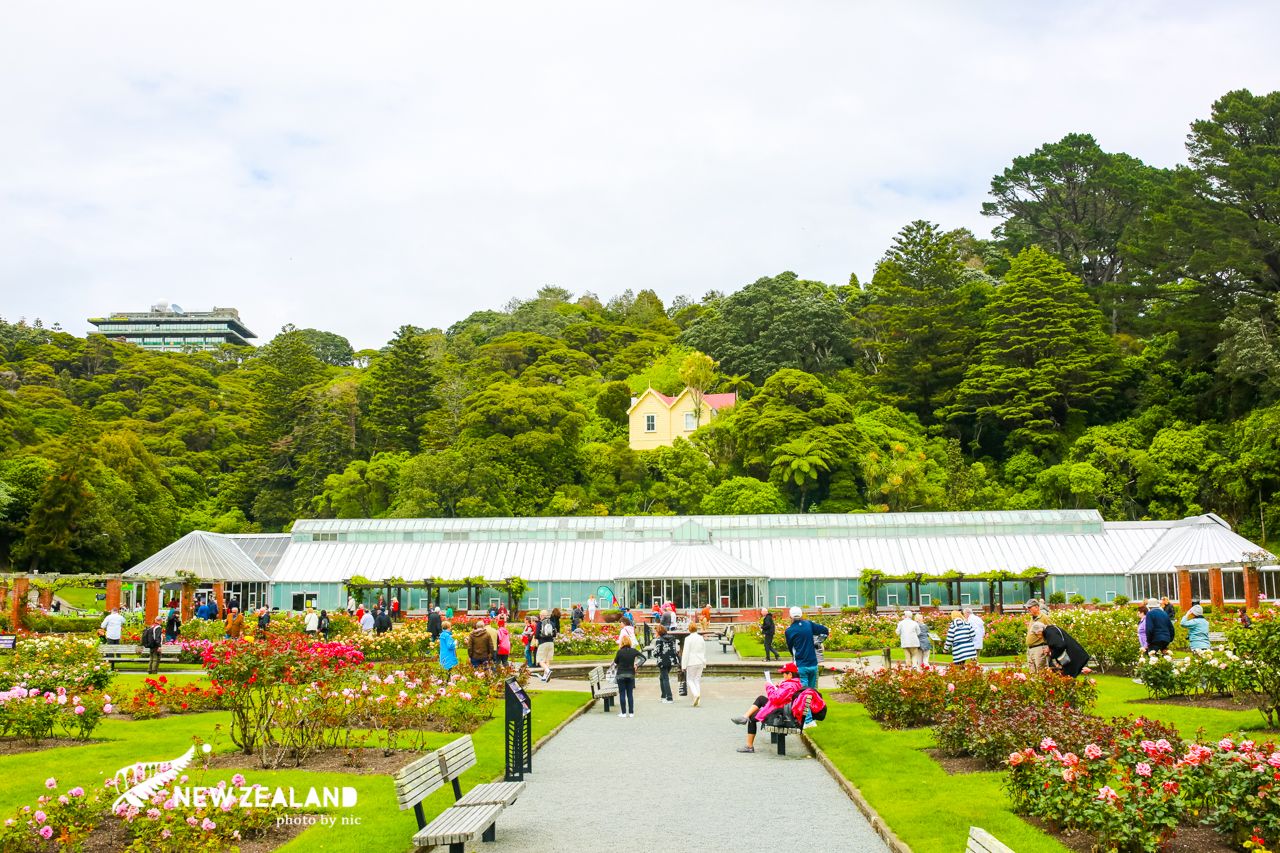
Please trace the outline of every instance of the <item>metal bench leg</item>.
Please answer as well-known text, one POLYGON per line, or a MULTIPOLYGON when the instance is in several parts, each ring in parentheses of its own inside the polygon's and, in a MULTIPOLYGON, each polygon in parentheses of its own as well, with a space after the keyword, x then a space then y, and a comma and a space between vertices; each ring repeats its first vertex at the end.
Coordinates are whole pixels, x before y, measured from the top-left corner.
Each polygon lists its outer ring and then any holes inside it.
POLYGON ((611 711, 613 700, 613 696, 605 696, 603 703, 605 712, 611 711))
POLYGON ((773 744, 777 744, 778 740, 778 732, 770 732, 770 742, 773 744))
POLYGON ((786 756, 786 736, 779 734, 777 737, 777 754, 781 756, 786 756))
POLYGON ((460 842, 456 842, 449 845, 449 853, 465 853, 464 844, 460 842))
POLYGON ((486 829, 482 835, 482 842, 494 842, 496 839, 496 821, 486 829))

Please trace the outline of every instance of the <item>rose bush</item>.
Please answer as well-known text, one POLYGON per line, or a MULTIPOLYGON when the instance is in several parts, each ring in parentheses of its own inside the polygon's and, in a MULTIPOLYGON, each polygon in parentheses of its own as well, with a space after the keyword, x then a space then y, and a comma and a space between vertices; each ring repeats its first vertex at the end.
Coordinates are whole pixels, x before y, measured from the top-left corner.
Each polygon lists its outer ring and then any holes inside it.
MULTIPOLYGON (((230 781, 222 780, 212 786, 219 794, 208 797, 204 806, 179 805, 170 787, 159 789, 143 810, 125 803, 111 810, 119 792, 117 778, 107 778, 102 785, 88 789, 75 786, 56 796, 52 793, 38 798, 34 804, 21 807, 0 827, 0 849, 8 853, 44 853, 80 849, 98 828, 117 822, 124 825, 129 844, 126 850, 153 853, 185 853, 189 851, 223 851, 237 849, 241 842, 262 836, 286 814, 284 806, 258 807, 250 796, 243 806, 237 796, 239 788, 260 789, 261 785, 250 785, 237 773, 230 781)), ((176 784, 196 786, 204 783, 202 778, 193 779, 183 774, 176 784)), ((49 778, 45 786, 52 791, 58 788, 57 778, 49 778)))
POLYGON ((223 705, 224 690, 220 684, 214 683, 210 688, 191 683, 178 687, 171 686, 164 674, 153 678, 145 678, 143 687, 126 696, 117 706, 117 710, 132 715, 134 719, 150 719, 166 714, 188 713, 221 709, 223 705))
POLYGON ((20 683, 42 691, 55 690, 60 687, 76 690, 106 689, 114 676, 110 666, 103 661, 97 640, 68 635, 22 637, 17 643, 13 652, 0 656, 0 689, 20 683))
POLYGON ((1169 653, 1153 652, 1142 655, 1135 667, 1135 675, 1141 680, 1151 696, 1161 698, 1178 695, 1225 695, 1247 693, 1253 689, 1257 669, 1253 662, 1228 649, 1210 649, 1212 650, 1190 652, 1179 658, 1169 653))
POLYGON ((104 713, 110 713, 113 708, 110 695, 61 687, 51 690, 42 690, 18 684, 8 690, 0 691, 0 736, 15 738, 30 742, 56 737, 64 737, 86 741, 98 725, 104 713))

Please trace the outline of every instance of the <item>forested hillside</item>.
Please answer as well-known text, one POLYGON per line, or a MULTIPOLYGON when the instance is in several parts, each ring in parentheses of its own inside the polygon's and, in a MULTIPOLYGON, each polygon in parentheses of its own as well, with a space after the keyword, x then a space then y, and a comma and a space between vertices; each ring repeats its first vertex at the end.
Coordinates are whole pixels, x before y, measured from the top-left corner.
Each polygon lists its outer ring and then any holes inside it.
POLYGON ((279 531, 297 517, 431 516, 900 511, 1095 507, 1111 520, 1218 512, 1257 542, 1280 521, 1273 499, 1280 473, 1280 92, 1259 96, 1230 92, 1190 129, 1187 167, 1159 170, 1076 133, 1015 159, 991 184, 992 240, 924 221, 905 224, 867 280, 827 285, 786 271, 727 294, 716 290, 664 304, 651 290, 602 298, 546 287, 499 310, 479 312, 443 330, 407 324, 381 350, 357 352, 336 332, 287 328, 263 347, 170 355, 21 322, 0 322, 0 564, 45 571, 112 570, 134 563, 188 530, 279 531), (630 396, 650 385, 671 394, 692 378, 707 391, 738 391, 740 404, 671 449, 632 452, 625 431, 630 396))

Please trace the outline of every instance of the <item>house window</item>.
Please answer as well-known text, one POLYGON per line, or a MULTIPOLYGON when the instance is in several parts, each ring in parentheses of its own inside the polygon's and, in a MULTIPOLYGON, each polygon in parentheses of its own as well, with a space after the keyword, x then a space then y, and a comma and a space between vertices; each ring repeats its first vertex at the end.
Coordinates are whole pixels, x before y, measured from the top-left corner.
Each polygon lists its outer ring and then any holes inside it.
POLYGON ((1112 590, 1108 590, 1104 592, 1105 600, 1108 603, 1113 603, 1115 598, 1117 594, 1117 591, 1112 590))
POLYGON ((697 419, 695 413, 691 412, 684 413, 685 431, 693 431, 698 428, 697 419))
POLYGON ((645 415, 645 432, 656 432, 656 415, 650 414, 645 415))
POLYGON ((775 607, 780 608, 787 606, 786 596, 775 596, 775 607))
POLYGON ((824 608, 826 605, 826 596, 815 596, 814 603, 815 608, 824 608))
POLYGON ((931 594, 925 593, 920 594, 920 606, 932 606, 932 598, 931 594))
POLYGON ((855 594, 847 595, 847 606, 854 607, 860 606, 859 595, 855 594))

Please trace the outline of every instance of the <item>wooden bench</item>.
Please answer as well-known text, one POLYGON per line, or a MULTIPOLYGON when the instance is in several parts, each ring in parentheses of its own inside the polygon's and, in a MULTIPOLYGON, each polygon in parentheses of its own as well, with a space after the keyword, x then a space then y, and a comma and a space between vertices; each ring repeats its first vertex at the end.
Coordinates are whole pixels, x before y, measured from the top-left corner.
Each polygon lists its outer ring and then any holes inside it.
POLYGON ((588 676, 592 697, 603 699, 603 708, 605 712, 610 712, 613 700, 618 696, 618 687, 616 681, 611 681, 606 678, 604 666, 596 666, 589 671, 588 676))
POLYGON ((421 804, 425 799, 444 785, 445 779, 440 758, 435 752, 402 768, 395 776, 395 788, 399 810, 413 808, 419 829, 413 837, 415 847, 429 849, 447 845, 451 853, 465 853, 464 846, 479 836, 485 841, 495 841, 496 819, 506 807, 497 803, 464 806, 456 805, 447 809, 428 824, 421 804))
POLYGON ((499 804, 505 807, 514 803, 525 788, 524 781, 487 783, 476 785, 463 796, 458 777, 478 763, 471 735, 466 735, 447 744, 436 751, 441 767, 444 780, 452 784, 456 806, 499 804))
POLYGON ((979 827, 971 827, 968 837, 966 853, 1014 853, 1011 848, 1000 842, 989 833, 979 827))
POLYGON ((719 640, 721 647, 722 653, 726 653, 733 648, 733 627, 729 626, 724 631, 719 640))
MULTIPOLYGON (((138 645, 121 645, 101 644, 99 647, 100 653, 113 671, 117 663, 133 663, 150 664, 150 654, 148 650, 138 645)), ((178 644, 165 644, 160 647, 161 662, 176 662, 183 648, 178 644)))

